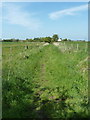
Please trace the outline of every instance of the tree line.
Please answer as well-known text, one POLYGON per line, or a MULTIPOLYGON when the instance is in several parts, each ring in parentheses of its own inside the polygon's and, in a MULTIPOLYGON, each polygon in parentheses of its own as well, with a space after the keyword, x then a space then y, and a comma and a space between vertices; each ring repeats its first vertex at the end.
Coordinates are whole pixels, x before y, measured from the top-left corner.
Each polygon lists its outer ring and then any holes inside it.
MULTIPOLYGON (((49 42, 47 43, 57 42, 59 38, 58 34, 54 34, 52 37, 48 36, 49 37, 39 37, 31 39, 27 38, 26 40, 14 39, 5 39, 1 40, 4 42, 8 41, 6 42, 20 42, 18 41, 27 42, 49 42)), ((66 38, 64 39, 62 40, 64 41, 68 41, 68 39, 66 38)))

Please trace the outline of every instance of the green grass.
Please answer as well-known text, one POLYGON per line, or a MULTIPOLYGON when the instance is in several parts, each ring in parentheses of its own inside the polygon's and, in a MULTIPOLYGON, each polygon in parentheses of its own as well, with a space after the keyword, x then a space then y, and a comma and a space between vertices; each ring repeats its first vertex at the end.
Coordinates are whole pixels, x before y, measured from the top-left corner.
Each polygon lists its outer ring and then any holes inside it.
POLYGON ((3 118, 40 118, 44 119, 45 118, 49 118, 54 119, 52 118, 67 119, 87 118, 89 117, 88 110, 88 76, 87 65, 88 67, 87 61, 88 53, 85 49, 86 43, 84 42, 66 42, 64 43, 62 41, 62 45, 56 46, 52 44, 45 46, 42 45, 45 43, 28 43, 29 49, 24 50, 26 49, 24 47, 26 43, 3 43, 2 47, 3 49, 3 70, 2 68, 3 75, 2 73, 3 79, 3 118), (67 48, 65 51, 63 51, 64 47, 63 43, 64 45, 65 44, 67 48), (69 49, 68 51, 68 48, 73 44, 73 48, 69 49), (79 48, 77 51, 77 44, 79 44, 79 48))

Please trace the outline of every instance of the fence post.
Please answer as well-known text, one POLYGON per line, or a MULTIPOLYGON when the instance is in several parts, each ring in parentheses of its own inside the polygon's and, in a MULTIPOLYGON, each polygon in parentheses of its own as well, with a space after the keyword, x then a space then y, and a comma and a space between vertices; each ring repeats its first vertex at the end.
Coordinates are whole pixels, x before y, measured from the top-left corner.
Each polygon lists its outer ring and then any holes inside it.
POLYGON ((71 48, 73 48, 73 44, 71 44, 71 48))
POLYGON ((77 52, 79 48, 79 44, 77 44, 77 52))
POLYGON ((65 52, 66 50, 66 44, 65 46, 65 52))
POLYGON ((86 51, 87 53, 88 43, 86 43, 85 49, 85 53, 86 51))
POLYGON ((9 50, 10 50, 9 59, 9 65, 8 78, 7 77, 8 81, 10 78, 11 66, 11 62, 12 56, 11 58, 12 54, 12 47, 10 47, 9 50))

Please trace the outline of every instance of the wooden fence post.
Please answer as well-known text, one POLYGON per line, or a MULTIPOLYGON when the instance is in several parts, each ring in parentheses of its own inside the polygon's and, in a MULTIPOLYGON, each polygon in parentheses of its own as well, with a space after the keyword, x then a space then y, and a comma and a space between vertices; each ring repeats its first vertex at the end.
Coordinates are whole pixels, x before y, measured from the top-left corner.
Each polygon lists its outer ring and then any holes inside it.
POLYGON ((77 52, 79 49, 79 44, 77 44, 77 52))
POLYGON ((7 80, 11 79, 10 78, 11 66, 12 53, 12 47, 9 48, 10 51, 8 52, 10 52, 9 57, 9 67, 8 76, 7 80))
POLYGON ((88 49, 88 43, 86 43, 85 50, 86 53, 88 49))

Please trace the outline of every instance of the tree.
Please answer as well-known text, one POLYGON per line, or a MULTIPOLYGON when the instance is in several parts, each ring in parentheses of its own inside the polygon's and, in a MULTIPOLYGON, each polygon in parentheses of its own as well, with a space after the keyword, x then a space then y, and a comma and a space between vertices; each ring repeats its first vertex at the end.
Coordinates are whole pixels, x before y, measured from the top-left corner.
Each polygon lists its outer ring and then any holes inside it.
POLYGON ((53 42, 57 42, 59 38, 57 34, 54 34, 52 38, 53 40, 53 42))
POLYGON ((66 38, 64 39, 62 40, 64 41, 68 41, 68 39, 66 38))
POLYGON ((36 37, 38 38, 34 38, 34 42, 40 42, 40 38, 36 37))
POLYGON ((51 43, 52 39, 51 37, 45 37, 45 42, 51 43))
POLYGON ((16 42, 19 42, 19 39, 16 39, 16 42))
POLYGON ((33 42, 33 40, 32 39, 28 39, 28 38, 24 41, 29 42, 33 42))

